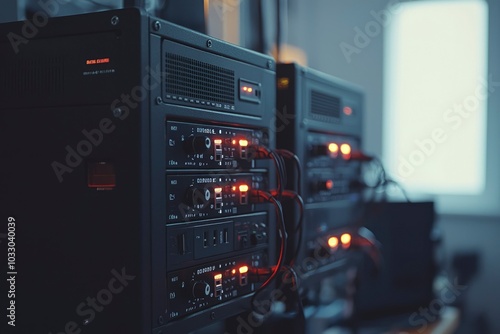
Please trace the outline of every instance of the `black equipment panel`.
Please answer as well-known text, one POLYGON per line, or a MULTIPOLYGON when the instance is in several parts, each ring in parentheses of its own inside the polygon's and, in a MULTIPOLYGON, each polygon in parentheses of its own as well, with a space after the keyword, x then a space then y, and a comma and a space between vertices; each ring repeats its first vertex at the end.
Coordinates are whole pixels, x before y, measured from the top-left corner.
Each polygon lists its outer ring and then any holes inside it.
MULTIPOLYGON (((276 217, 269 203, 252 204, 247 194, 251 189, 273 187, 275 174, 268 161, 256 161, 244 153, 246 145, 262 145, 269 149, 275 149, 275 139, 268 136, 275 100, 275 63, 271 58, 149 16, 143 11, 131 8, 51 19, 21 43, 12 42, 12 34, 23 36, 25 22, 0 24, 0 132, 2 167, 0 215, 18 220, 16 245, 20 273, 17 278, 16 311, 18 333, 78 331, 94 333, 159 333, 192 331, 249 309, 249 301, 258 284, 232 284, 232 277, 223 272, 221 295, 204 302, 207 307, 193 307, 193 300, 174 279, 188 283, 187 277, 203 281, 208 273, 197 274, 203 268, 240 269, 242 265, 264 267, 276 264, 276 217), (201 208, 197 188, 218 174, 223 191, 221 208, 215 190, 207 196, 215 208, 201 208), (186 216, 176 212, 182 201, 190 202, 192 210, 186 216), (99 302, 94 310, 88 300, 99 302), (202 238, 207 232, 206 250, 202 238), (213 317, 210 305, 218 309, 213 317), (169 200, 172 194, 181 202, 169 200), (246 95, 239 92, 247 85, 246 95)), ((219 291, 212 285, 210 292, 219 291)))

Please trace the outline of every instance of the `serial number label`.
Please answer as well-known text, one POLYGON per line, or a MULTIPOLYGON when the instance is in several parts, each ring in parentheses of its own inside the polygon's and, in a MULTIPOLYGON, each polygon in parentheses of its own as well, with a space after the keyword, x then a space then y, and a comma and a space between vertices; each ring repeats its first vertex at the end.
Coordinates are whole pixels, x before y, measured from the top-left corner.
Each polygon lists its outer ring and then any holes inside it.
POLYGON ((8 300, 7 315, 7 324, 10 326, 15 327, 16 315, 16 278, 17 274, 16 267, 16 220, 12 217, 7 217, 7 279, 7 296, 8 300))
POLYGON ((211 272, 215 270, 216 267, 214 266, 207 266, 209 267, 202 268, 197 270, 196 273, 198 275, 205 273, 211 272))

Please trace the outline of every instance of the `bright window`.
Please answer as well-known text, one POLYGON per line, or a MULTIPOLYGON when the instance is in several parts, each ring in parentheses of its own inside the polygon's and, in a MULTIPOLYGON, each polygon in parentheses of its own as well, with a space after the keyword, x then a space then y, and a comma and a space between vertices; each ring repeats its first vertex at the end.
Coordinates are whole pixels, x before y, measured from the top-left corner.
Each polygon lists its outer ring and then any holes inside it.
POLYGON ((464 0, 460 1, 414 1, 401 4, 386 29, 385 72, 384 157, 390 173, 396 179, 409 191, 440 195, 445 194, 467 195, 480 194, 484 189, 485 184, 487 103, 489 78, 487 69, 488 8, 486 2, 481 0, 464 0))

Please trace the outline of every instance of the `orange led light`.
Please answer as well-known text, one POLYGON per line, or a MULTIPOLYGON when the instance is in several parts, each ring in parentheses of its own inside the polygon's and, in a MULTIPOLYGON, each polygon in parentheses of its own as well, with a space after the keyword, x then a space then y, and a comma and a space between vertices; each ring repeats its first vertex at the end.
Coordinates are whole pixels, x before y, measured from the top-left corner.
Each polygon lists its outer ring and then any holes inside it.
POLYGON ((338 145, 335 143, 330 143, 328 146, 328 150, 332 153, 337 153, 339 149, 338 145))
POLYGON ((288 88, 289 84, 289 78, 283 77, 284 78, 279 78, 278 81, 278 88, 283 89, 284 89, 288 88))
POLYGON ((214 192, 217 193, 221 193, 222 192, 222 188, 218 187, 219 188, 214 188, 214 192))
POLYGON ((247 273, 249 269, 248 266, 243 266, 239 268, 239 273, 242 274, 247 273))
POLYGON ((248 90, 249 93, 253 92, 253 88, 249 87, 248 90))
POLYGON ((222 279, 222 274, 218 274, 214 275, 214 280, 218 280, 222 279))
POLYGON ((234 275, 235 273, 236 275, 236 269, 232 269, 231 273, 234 275))
POLYGON ((327 190, 331 190, 333 188, 334 184, 332 180, 327 180, 325 184, 327 190))
POLYGON ((340 150, 343 155, 347 155, 351 154, 351 146, 348 144, 345 143, 340 146, 340 150))
POLYGON ((222 144, 222 139, 214 139, 214 143, 217 144, 222 144))
POLYGON ((232 140, 232 143, 233 145, 236 144, 236 140, 232 140))
POLYGON ((248 145, 248 140, 247 140, 241 139, 243 140, 239 140, 239 145, 243 147, 249 146, 248 145))
POLYGON ((236 191, 236 186, 233 186, 232 189, 232 191, 236 191))
POLYGON ((348 116, 350 116, 352 113, 352 108, 348 106, 345 106, 343 109, 344 114, 348 116))
POLYGON ((247 192, 249 189, 248 185, 240 185, 239 187, 239 191, 242 192, 247 192))
POLYGON ((347 233, 345 233, 341 235, 341 239, 340 239, 342 244, 345 245, 349 245, 352 239, 351 235, 347 233))
POLYGON ((338 247, 339 241, 337 237, 331 237, 328 239, 328 243, 329 247, 334 248, 338 247))
POLYGON ((246 91, 244 92, 248 91, 248 87, 244 86, 243 89, 243 91, 246 91))

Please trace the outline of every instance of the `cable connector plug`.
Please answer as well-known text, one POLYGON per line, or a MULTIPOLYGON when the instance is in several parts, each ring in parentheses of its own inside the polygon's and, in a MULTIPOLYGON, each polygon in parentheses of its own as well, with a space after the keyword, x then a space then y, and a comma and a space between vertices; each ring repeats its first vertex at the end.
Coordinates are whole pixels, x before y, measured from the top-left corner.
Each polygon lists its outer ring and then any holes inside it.
POLYGON ((249 279, 251 283, 257 283, 266 281, 273 273, 276 269, 275 265, 274 267, 266 268, 250 268, 248 273, 249 275, 249 279))
POLYGON ((375 157, 367 155, 361 151, 357 150, 352 152, 351 153, 349 159, 349 160, 354 161, 369 162, 375 159, 375 157))

